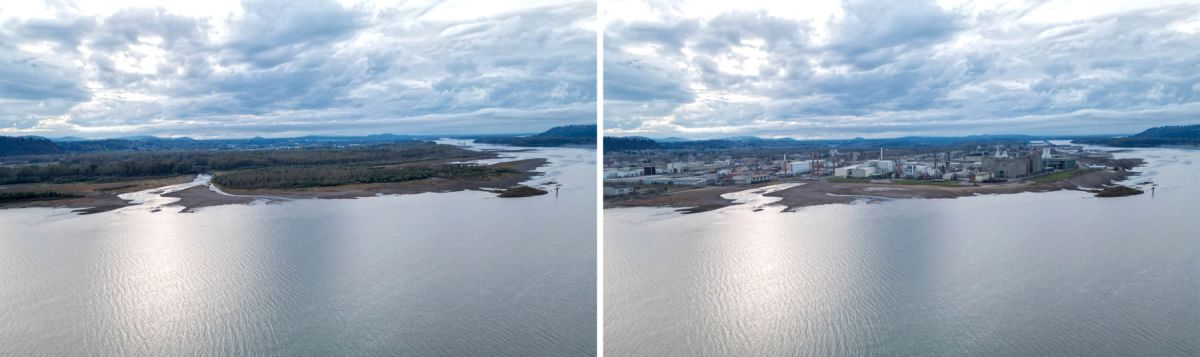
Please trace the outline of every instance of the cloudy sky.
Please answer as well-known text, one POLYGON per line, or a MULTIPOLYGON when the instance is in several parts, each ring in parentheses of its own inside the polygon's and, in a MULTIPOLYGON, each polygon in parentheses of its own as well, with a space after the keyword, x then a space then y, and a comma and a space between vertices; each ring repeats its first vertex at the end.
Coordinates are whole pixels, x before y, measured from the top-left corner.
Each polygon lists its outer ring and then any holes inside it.
POLYGON ((703 138, 751 135, 766 137, 823 138, 884 137, 911 135, 1013 134, 1097 134, 1130 133, 1165 124, 1200 124, 1200 3, 1163 1, 1098 2, 1094 1, 825 1, 615 1, 604 4, 605 126, 607 135, 675 136, 703 138))
POLYGON ((596 7, 594 2, 536 1, 398 1, 268 0, 138 1, 46 1, 0 1, 0 135, 23 135, 104 137, 142 135, 209 137, 286 136, 317 134, 420 133, 424 134, 536 132, 561 124, 595 123, 596 71, 596 7))

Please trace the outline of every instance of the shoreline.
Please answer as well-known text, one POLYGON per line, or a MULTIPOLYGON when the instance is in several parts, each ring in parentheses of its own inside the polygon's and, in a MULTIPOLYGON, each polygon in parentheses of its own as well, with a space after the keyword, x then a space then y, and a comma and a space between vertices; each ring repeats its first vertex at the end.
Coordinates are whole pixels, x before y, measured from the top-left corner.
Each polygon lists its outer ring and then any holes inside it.
POLYGON ((0 186, 0 191, 9 192, 38 192, 51 191, 77 195, 81 197, 46 200, 34 200, 0 203, 0 210, 26 208, 71 208, 73 213, 90 214, 110 211, 125 207, 137 205, 118 196, 122 194, 147 190, 178 184, 186 183, 193 180, 194 175, 180 175, 175 176, 123 181, 118 181, 99 183, 79 183, 51 184, 37 183, 0 186))
MULTIPOLYGON (((252 190, 221 188, 225 192, 234 196, 224 195, 208 190, 214 197, 245 198, 249 196, 262 196, 271 198, 294 199, 350 199, 380 195, 399 195, 435 192, 442 193, 472 190, 489 192, 490 188, 503 189, 518 185, 542 174, 535 169, 548 164, 548 158, 534 158, 496 163, 487 166, 515 169, 519 173, 511 173, 485 179, 447 179, 433 178, 400 182, 356 184, 298 189, 256 189, 252 190)), ((181 201, 175 203, 186 206, 186 202, 181 201)))
MULTIPOLYGON (((201 185, 160 195, 180 199, 167 205, 183 207, 182 212, 193 212, 198 208, 235 204, 247 204, 262 199, 268 200, 315 199, 351 199, 384 195, 403 195, 435 192, 440 193, 474 190, 488 192, 492 189, 505 189, 517 186, 542 174, 537 169, 549 163, 547 158, 534 158, 496 163, 487 166, 515 169, 517 173, 508 173, 484 179, 469 179, 457 180, 433 178, 410 181, 385 183, 357 184, 288 190, 280 189, 242 190, 220 188, 225 194, 211 190, 209 185, 201 185)), ((52 191, 79 194, 83 197, 48 200, 32 200, 0 204, 0 210, 12 208, 70 208, 76 214, 92 214, 110 211, 138 204, 119 198, 119 194, 148 190, 170 185, 191 182, 195 175, 184 175, 175 177, 105 183, 38 184, 25 184, 0 187, 5 191, 52 191)))
MULTIPOLYGON (((1123 171, 1103 170, 1079 175, 1048 183, 1039 183, 1024 179, 1007 183, 954 186, 944 185, 904 184, 885 182, 832 182, 824 178, 813 180, 782 180, 743 186, 711 186, 691 189, 649 197, 641 197, 619 200, 605 200, 604 209, 622 207, 671 207, 683 214, 699 213, 737 205, 733 200, 722 198, 722 194, 749 190, 782 183, 804 183, 798 186, 763 195, 782 199, 771 204, 785 206, 783 212, 795 212, 805 207, 829 204, 848 204, 865 198, 869 203, 890 199, 950 199, 969 196, 1071 190, 1090 192, 1126 180, 1139 173, 1127 169, 1123 171)), ((1130 168, 1142 165, 1142 159, 1137 159, 1130 168)))

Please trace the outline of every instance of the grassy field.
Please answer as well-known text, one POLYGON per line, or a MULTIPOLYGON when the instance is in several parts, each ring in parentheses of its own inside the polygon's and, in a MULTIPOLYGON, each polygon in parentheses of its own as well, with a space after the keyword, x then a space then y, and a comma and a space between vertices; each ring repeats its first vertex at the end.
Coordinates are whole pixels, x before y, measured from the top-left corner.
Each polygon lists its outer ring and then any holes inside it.
POLYGON ((922 185, 941 186, 954 187, 961 186, 958 181, 942 181, 920 180, 901 179, 892 180, 892 184, 909 185, 922 185))
POLYGON ((1098 171, 1098 169, 1081 168, 1072 170, 1058 172, 1033 178, 1030 180, 1036 183, 1051 183, 1071 178, 1077 176, 1098 171))
POLYGON ((833 177, 829 177, 826 181, 833 183, 860 183, 862 184, 871 183, 871 179, 867 178, 853 178, 833 177))
MULTIPOLYGON (((960 185, 957 181, 937 181, 925 180, 903 179, 893 179, 889 181, 891 184, 906 185, 920 185, 943 186, 955 187, 960 185)), ((832 183, 845 183, 868 184, 872 183, 872 179, 866 178, 851 178, 831 177, 826 179, 832 183)))

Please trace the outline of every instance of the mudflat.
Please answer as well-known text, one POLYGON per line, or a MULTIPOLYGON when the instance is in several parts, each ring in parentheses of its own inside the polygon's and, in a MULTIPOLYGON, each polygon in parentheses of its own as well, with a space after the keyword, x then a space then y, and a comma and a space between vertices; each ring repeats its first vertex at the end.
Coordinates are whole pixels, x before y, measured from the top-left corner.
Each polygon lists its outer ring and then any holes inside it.
POLYGON ((714 186, 702 187, 660 195, 649 197, 638 197, 620 200, 605 200, 605 208, 622 207, 677 207, 679 212, 690 213, 695 213, 713 210, 733 205, 733 201, 720 197, 724 194, 765 186, 770 184, 757 184, 742 186, 714 186))
POLYGON ((131 203, 118 197, 121 194, 188 182, 195 178, 191 175, 174 176, 109 182, 88 182, 57 184, 43 183, 16 184, 0 186, 0 191, 9 192, 55 192, 76 195, 76 197, 48 200, 35 200, 0 203, 0 208, 57 207, 75 208, 77 213, 89 214, 108 211, 132 205, 131 203))

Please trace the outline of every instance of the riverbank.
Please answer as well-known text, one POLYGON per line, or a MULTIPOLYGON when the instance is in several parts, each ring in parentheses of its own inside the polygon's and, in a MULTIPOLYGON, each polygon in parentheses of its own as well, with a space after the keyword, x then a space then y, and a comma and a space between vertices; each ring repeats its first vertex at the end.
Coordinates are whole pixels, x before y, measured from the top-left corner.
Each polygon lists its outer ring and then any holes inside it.
POLYGON ((1035 178, 1004 183, 968 185, 926 184, 916 184, 906 181, 865 181, 835 182, 827 179, 811 180, 784 180, 745 186, 716 186, 697 188, 649 197, 640 197, 618 200, 606 200, 604 208, 623 207, 674 207, 682 213, 698 213, 735 205, 733 200, 722 198, 723 194, 753 189, 774 184, 794 182, 804 184, 776 192, 765 194, 765 196, 782 198, 776 204, 785 206, 785 212, 792 212, 804 207, 828 204, 844 204, 865 199, 868 203, 891 199, 923 198, 928 199, 951 198, 980 195, 1073 190, 1093 192, 1097 189, 1122 181, 1138 173, 1127 170, 1142 164, 1141 159, 1122 159, 1122 170, 1098 170, 1075 175, 1063 175, 1057 180, 1040 182, 1035 178))
POLYGON ((686 213, 696 213, 708 211, 734 205, 734 201, 720 197, 725 194, 756 188, 769 185, 769 183, 743 186, 712 186, 695 188, 676 192, 648 197, 639 197, 617 200, 605 199, 604 208, 625 207, 676 207, 678 211, 686 213))
POLYGON ((870 202, 876 202, 887 199, 908 199, 912 198, 939 199, 981 195, 1011 194, 1029 192, 1048 192, 1066 190, 1090 191, 1126 179, 1136 173, 1129 171, 1117 171, 1099 170, 1051 182, 1038 182, 1034 180, 1024 180, 1005 183, 958 186, 938 185, 903 184, 881 182, 877 183, 833 183, 826 180, 816 181, 786 190, 768 194, 766 196, 783 198, 777 204, 786 206, 784 212, 790 212, 804 207, 834 203, 849 203, 863 198, 870 202))
POLYGON ((118 197, 122 194, 189 182, 193 179, 192 175, 175 176, 125 181, 54 184, 40 183, 5 185, 0 187, 0 192, 54 192, 78 196, 74 197, 50 200, 37 200, 1 203, 0 209, 17 208, 33 208, 37 207, 50 208, 62 207, 75 209, 75 212, 85 214, 104 212, 130 206, 135 204, 118 197))
MULTIPOLYGON (((457 179, 432 178, 399 182, 342 185, 299 189, 264 189, 246 190, 224 189, 220 192, 214 191, 206 184, 162 194, 162 196, 180 199, 169 206, 182 206, 187 213, 199 208, 233 204, 246 204, 262 198, 269 200, 308 199, 349 199, 382 195, 396 195, 435 192, 452 192, 469 190, 488 191, 512 188, 541 174, 537 169, 547 164, 549 160, 542 158, 498 162, 487 167, 510 169, 513 171, 485 178, 457 179)), ((166 186, 190 182, 194 177, 189 175, 166 178, 106 183, 36 184, 7 185, 0 189, 6 192, 59 192, 79 195, 80 197, 49 200, 16 202, 0 204, 0 208, 57 207, 74 208, 76 213, 87 214, 105 212, 137 204, 120 198, 121 194, 154 189, 166 186)))

